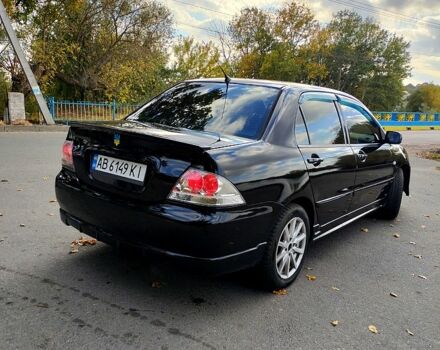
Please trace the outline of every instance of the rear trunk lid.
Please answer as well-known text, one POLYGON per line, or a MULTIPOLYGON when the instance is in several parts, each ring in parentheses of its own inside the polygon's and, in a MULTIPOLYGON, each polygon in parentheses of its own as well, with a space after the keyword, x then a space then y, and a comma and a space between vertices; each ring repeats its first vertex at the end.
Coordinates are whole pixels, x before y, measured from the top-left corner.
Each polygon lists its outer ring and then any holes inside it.
POLYGON ((208 171, 216 171, 217 165, 206 151, 212 149, 254 142, 247 138, 221 136, 215 133, 190 130, 123 120, 122 121, 91 123, 72 123, 68 137, 74 142, 73 158, 75 169, 80 182, 91 189, 117 194, 123 197, 148 202, 159 202, 165 200, 177 180, 189 166, 200 167, 208 171), (111 175, 94 170, 98 156, 146 165, 145 177, 139 182, 134 182, 120 176, 111 175))

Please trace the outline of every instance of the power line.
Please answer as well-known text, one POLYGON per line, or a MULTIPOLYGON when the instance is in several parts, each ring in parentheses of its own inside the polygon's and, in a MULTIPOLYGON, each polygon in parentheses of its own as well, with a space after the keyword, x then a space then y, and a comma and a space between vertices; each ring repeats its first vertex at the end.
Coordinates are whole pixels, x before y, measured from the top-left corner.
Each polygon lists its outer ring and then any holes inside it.
POLYGON ((184 1, 176 0, 171 0, 178 3, 196 8, 199 8, 208 11, 220 14, 225 15, 232 17, 234 17, 234 15, 232 14, 220 11, 219 11, 202 6, 189 3, 184 1))
POLYGON ((343 0, 327 0, 337 4, 346 6, 351 7, 358 10, 364 11, 375 14, 385 14, 403 22, 409 24, 414 24, 414 22, 419 22, 427 25, 434 29, 440 30, 440 23, 437 23, 428 21, 414 17, 405 15, 400 13, 390 11, 370 5, 362 4, 358 2, 352 1, 351 3, 343 0))
POLYGON ((176 22, 176 24, 182 25, 190 27, 201 30, 218 34, 222 34, 221 32, 216 30, 202 27, 197 26, 182 22, 176 22))

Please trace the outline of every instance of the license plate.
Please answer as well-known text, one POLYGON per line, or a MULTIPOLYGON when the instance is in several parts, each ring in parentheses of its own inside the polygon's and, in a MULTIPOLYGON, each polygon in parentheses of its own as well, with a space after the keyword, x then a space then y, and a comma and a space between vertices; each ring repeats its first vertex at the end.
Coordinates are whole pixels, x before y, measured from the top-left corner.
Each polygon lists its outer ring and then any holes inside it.
POLYGON ((129 161, 119 159, 111 157, 95 154, 93 158, 91 167, 93 172, 94 171, 105 173, 113 175, 137 182, 143 182, 145 178, 147 167, 146 165, 129 161))

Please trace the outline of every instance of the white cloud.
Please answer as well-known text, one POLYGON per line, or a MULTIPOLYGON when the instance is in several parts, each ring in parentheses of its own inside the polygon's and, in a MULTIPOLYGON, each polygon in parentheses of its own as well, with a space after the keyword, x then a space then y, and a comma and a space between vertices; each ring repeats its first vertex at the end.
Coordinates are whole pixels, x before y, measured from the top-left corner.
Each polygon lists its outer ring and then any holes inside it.
MULTIPOLYGON (((418 83, 426 81, 432 81, 440 85, 440 1, 436 0, 342 0, 346 5, 329 0, 309 0, 303 2, 312 9, 317 19, 322 23, 328 23, 333 13, 345 8, 354 9, 362 15, 372 17, 376 20, 385 28, 402 36, 407 40, 411 41, 412 64, 413 68, 412 75, 406 82, 418 83)), ((238 14, 241 8, 248 6, 256 6, 262 8, 278 8, 286 1, 282 0, 225 0, 221 1, 207 0, 164 0, 163 3, 172 11, 176 24, 176 34, 193 37, 201 41, 210 41, 218 42, 218 36, 210 30, 215 30, 226 26, 232 15, 238 14), (210 11, 202 8, 214 10, 210 11)))

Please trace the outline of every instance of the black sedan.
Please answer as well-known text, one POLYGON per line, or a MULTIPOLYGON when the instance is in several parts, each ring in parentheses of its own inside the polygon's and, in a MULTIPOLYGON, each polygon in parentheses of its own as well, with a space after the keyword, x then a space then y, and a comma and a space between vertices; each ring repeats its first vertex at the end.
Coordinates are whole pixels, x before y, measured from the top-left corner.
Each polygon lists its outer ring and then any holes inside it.
POLYGON ((102 241, 112 244, 131 244, 149 253, 157 253, 193 263, 196 269, 204 268, 223 273, 251 267, 259 268, 259 278, 270 288, 281 288, 290 284, 299 274, 310 243, 372 212, 387 220, 398 216, 403 191, 409 195, 410 166, 398 132, 384 131, 365 106, 357 99, 345 93, 320 87, 282 82, 226 78, 186 81, 171 88, 147 103, 123 120, 97 123, 73 123, 63 146, 62 169, 56 179, 56 192, 62 221, 102 241))

